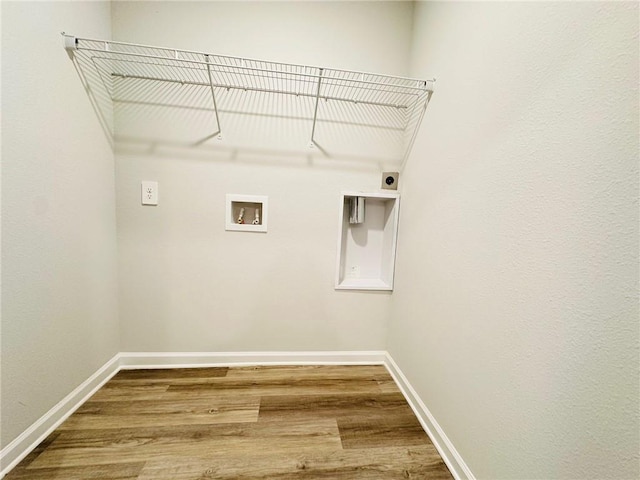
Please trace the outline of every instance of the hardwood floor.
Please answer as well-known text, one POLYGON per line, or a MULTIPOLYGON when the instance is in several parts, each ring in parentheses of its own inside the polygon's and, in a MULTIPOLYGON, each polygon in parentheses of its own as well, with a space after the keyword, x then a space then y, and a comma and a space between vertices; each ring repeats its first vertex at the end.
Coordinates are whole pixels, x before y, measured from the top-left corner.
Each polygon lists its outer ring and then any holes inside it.
POLYGON ((267 367, 212 368, 121 371, 103 387, 6 476, 4 480, 86 480, 90 479, 149 480, 258 479, 452 479, 451 475, 384 366, 289 366, 267 367))

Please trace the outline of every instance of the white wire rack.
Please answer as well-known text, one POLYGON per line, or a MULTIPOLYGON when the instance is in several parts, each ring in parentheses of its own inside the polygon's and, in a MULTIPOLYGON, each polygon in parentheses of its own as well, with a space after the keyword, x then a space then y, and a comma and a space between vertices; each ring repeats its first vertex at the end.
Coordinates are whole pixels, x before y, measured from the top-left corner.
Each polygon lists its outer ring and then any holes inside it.
MULTIPOLYGON (((327 153, 326 144, 343 145, 361 142, 377 144, 389 156, 401 161, 406 159, 433 91, 434 81, 282 63, 110 41, 79 38, 63 34, 65 48, 73 61, 104 125, 112 135, 123 128, 115 124, 132 125, 131 121, 119 121, 119 115, 137 108, 136 122, 145 111, 157 118, 162 110, 169 111, 168 123, 183 123, 185 114, 199 118, 199 128, 189 128, 191 146, 202 145, 216 138, 235 138, 231 129, 238 123, 233 116, 249 116, 292 121, 304 126, 283 134, 305 135, 304 146, 317 147, 327 153), (176 122, 178 109, 181 119, 176 122)), ((275 122, 278 126, 286 129, 285 124, 275 122)))

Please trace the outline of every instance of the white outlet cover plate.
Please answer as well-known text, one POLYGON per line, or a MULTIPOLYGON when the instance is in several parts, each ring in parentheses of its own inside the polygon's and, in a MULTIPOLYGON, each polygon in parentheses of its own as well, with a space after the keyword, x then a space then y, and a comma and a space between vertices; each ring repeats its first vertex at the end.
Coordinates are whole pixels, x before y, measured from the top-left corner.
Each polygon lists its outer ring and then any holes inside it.
POLYGON ((141 197, 142 205, 158 205, 158 183, 154 181, 141 181, 141 197))

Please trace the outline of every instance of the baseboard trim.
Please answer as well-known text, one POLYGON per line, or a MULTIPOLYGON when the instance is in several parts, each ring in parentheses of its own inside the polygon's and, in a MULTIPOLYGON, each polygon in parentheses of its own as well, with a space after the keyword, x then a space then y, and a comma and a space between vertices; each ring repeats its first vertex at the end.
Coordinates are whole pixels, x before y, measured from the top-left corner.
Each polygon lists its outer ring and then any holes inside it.
POLYGON ((118 353, 47 412, 15 439, 0 451, 0 478, 3 477, 34 449, 52 432, 101 387, 119 370, 119 354, 118 353))
POLYGON ((385 354, 385 365, 417 417, 426 433, 427 433, 449 469, 456 480, 475 480, 475 477, 461 456, 431 413, 394 360, 388 352, 385 354))
POLYGON ((317 352, 120 352, 120 364, 122 369, 161 368, 219 367, 230 366, 271 365, 358 365, 385 364, 386 351, 319 351, 317 352))

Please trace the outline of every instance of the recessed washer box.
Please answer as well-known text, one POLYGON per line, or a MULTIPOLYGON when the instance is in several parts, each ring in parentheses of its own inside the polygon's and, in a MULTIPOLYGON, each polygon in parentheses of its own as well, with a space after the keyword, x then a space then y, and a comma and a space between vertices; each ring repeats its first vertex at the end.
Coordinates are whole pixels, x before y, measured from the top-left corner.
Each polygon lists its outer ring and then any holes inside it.
POLYGON ((394 273, 400 197, 397 192, 364 192, 351 191, 340 194, 340 229, 338 237, 336 277, 335 288, 347 290, 393 290, 394 273), (364 200, 364 210, 362 218, 356 219, 351 214, 354 198, 359 198, 358 205, 364 200))
POLYGON ((232 194, 226 194, 226 231, 233 231, 258 232, 267 232, 268 210, 268 196, 232 194))

